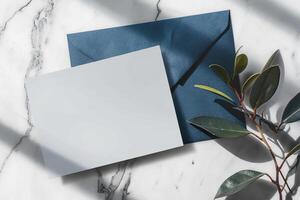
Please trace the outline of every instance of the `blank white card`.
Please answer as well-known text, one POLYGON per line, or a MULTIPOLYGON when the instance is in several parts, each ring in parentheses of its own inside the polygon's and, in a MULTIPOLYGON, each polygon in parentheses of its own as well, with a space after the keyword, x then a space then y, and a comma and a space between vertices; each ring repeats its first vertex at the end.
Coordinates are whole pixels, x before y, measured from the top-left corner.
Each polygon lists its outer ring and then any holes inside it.
POLYGON ((37 140, 40 144, 46 167, 55 174, 61 176, 105 165, 178 147, 183 145, 174 107, 161 54, 159 46, 157 46, 146 49, 99 61, 73 68, 40 76, 27 81, 26 86, 28 94, 33 125, 42 130, 37 136, 37 140))

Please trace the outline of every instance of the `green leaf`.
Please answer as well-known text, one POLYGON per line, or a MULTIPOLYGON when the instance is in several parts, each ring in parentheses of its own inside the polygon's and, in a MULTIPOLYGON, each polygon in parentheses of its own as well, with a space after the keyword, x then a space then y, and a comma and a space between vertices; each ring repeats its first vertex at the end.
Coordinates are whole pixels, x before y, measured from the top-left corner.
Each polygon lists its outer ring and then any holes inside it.
POLYGON ((246 68, 248 64, 248 58, 245 54, 241 54, 237 56, 235 60, 234 73, 234 77, 238 74, 244 71, 246 68))
POLYGON ((280 64, 278 60, 281 56, 280 50, 276 50, 269 59, 265 65, 263 69, 263 71, 264 71, 269 68, 273 66, 281 65, 280 64))
POLYGON ((230 77, 228 73, 225 68, 217 64, 213 64, 209 66, 219 77, 220 78, 226 83, 228 84, 230 81, 230 77))
POLYGON ((272 66, 264 71, 258 76, 253 85, 251 90, 250 97, 250 105, 255 109, 257 108, 269 100, 274 94, 279 84, 280 76, 280 71, 279 66, 272 66))
POLYGON ((257 78, 260 74, 261 73, 256 73, 254 74, 249 77, 248 78, 243 84, 241 90, 243 94, 244 94, 247 88, 249 88, 250 85, 251 87, 251 85, 257 78))
POLYGON ((300 93, 297 94, 297 95, 290 100, 285 109, 282 116, 282 122, 285 123, 291 123, 300 120, 300 93))
POLYGON ((194 85, 194 87, 209 91, 210 92, 211 92, 218 95, 231 101, 232 102, 234 102, 233 99, 226 94, 216 89, 205 85, 197 84, 198 85, 194 85))
POLYGON ((215 117, 201 116, 202 117, 197 117, 189 120, 189 124, 190 123, 195 126, 203 129, 215 136, 223 138, 235 138, 247 135, 251 133, 245 128, 239 124, 233 122, 225 119, 215 117))
POLYGON ((215 199, 218 198, 232 195, 240 191, 245 188, 249 185, 254 182, 261 177, 265 175, 265 173, 257 172, 259 171, 247 170, 243 170, 236 173, 225 180, 220 187, 215 197, 215 199))
POLYGON ((289 151, 286 157, 287 158, 291 156, 293 154, 300 150, 300 143, 299 143, 294 147, 293 148, 290 152, 289 151))

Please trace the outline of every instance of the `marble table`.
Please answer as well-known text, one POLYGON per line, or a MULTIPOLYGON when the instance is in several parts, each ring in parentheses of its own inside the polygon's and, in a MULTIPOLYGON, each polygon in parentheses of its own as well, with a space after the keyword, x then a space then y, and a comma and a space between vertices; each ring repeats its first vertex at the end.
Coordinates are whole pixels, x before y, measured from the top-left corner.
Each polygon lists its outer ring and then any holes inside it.
MULTIPOLYGON (((232 17, 236 47, 244 46, 241 51, 248 54, 250 61, 246 74, 261 68, 273 51, 280 48, 285 64, 282 70, 283 76, 279 90, 271 100, 269 117, 277 121, 283 110, 283 105, 300 90, 299 80, 300 76, 300 4, 298 0, 263 0, 181 0, 27 0, 1 0, 0 5, 0 150, 0 200, 63 200, 67 199, 86 200, 103 199, 114 200, 164 200, 213 199, 218 188, 225 178, 242 169, 256 169, 274 174, 273 164, 267 152, 250 137, 231 140, 220 139, 187 145, 183 148, 137 159, 60 178, 48 178, 47 172, 43 167, 41 153, 38 146, 31 138, 36 132, 31 122, 31 114, 24 82, 28 78, 70 67, 66 37, 67 33, 83 31, 195 14, 230 9, 232 17)), ((228 199, 256 199, 260 200, 271 199, 278 199, 275 188, 263 178, 246 190, 228 199)), ((287 150, 299 136, 299 123, 290 126, 290 137, 278 138, 283 141, 282 149, 287 150)), ((300 183, 299 172, 295 177, 291 177, 290 184, 298 187, 300 183)), ((289 199, 300 199, 299 193, 289 199)))

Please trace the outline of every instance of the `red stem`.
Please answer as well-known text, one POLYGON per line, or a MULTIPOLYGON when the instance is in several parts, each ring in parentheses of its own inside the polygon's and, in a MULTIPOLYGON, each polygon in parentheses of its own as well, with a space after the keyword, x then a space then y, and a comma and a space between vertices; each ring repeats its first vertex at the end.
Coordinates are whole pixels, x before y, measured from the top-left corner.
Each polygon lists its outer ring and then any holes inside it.
MULTIPOLYGON (((283 175, 281 171, 274 153, 271 147, 267 141, 263 133, 259 124, 255 121, 256 117, 256 108, 254 108, 254 111, 252 117, 250 115, 249 117, 255 125, 258 131, 261 135, 261 139, 257 136, 255 137, 259 138, 266 146, 273 160, 276 171, 276 177, 275 181, 270 175, 267 176, 271 179, 272 183, 276 185, 279 195, 279 199, 281 200, 283 199, 282 192, 280 185, 279 178, 279 174, 282 176, 285 182, 286 185, 287 183, 287 182, 283 175)), ((244 109, 246 109, 244 104, 243 103, 243 99, 242 97, 233 85, 231 85, 231 87, 237 97, 239 101, 240 106, 244 109)))

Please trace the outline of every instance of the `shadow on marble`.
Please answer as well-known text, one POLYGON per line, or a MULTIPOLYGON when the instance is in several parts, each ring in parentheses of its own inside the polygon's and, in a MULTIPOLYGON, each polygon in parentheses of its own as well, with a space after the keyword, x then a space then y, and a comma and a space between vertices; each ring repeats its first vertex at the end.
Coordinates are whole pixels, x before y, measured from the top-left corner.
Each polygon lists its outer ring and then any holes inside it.
MULTIPOLYGON (((294 181, 294 186, 293 184, 291 188, 294 193, 293 194, 288 191, 285 192, 287 192, 286 199, 287 200, 294 200, 293 196, 296 194, 297 194, 298 190, 300 186, 300 168, 298 163, 298 168, 297 166, 294 176, 295 174, 294 181)), ((300 162, 300 153, 298 153, 298 159, 299 159, 298 161, 300 162)))
POLYGON ((239 192, 231 196, 226 198, 226 200, 268 200, 272 198, 275 194, 277 190, 275 186, 271 182, 264 180, 258 180, 250 185, 250 186, 239 192))
MULTIPOLYGON (((25 150, 24 152, 25 146, 22 150, 20 145, 25 145, 33 147, 40 149, 40 145, 36 141, 32 140, 30 136, 27 136, 23 134, 19 133, 11 128, 5 125, 0 122, 0 140, 8 146, 9 146, 13 148, 13 150, 17 150, 37 164, 43 167, 45 167, 42 157, 37 157, 36 154, 28 154, 25 150)), ((80 165, 73 161, 65 159, 66 158, 61 157, 58 153, 53 150, 43 147, 43 148, 54 156, 58 159, 63 161, 64 162, 69 163, 75 166, 80 167, 80 165)), ((51 171, 51 172, 55 174, 55 171, 51 171)), ((50 170, 52 169, 48 169, 46 170, 50 170)))
POLYGON ((232 139, 216 139, 215 142, 222 146, 225 149, 237 157, 243 160, 255 163, 261 163, 269 161, 272 159, 269 154, 268 150, 265 147, 265 146, 260 143, 257 139, 252 136, 246 136, 244 137, 232 139))
MULTIPOLYGON (((20 145, 27 139, 28 139, 28 137, 21 133, 19 133, 11 128, 5 125, 1 122, 0 123, 0 139, 2 143, 9 147, 11 147, 11 152, 9 152, 9 154, 16 150, 19 150, 20 145)), ((19 151, 32 161, 39 165, 43 166, 44 164, 42 157, 37 158, 36 155, 29 153, 26 152, 25 149, 19 151)), ((26 142, 30 146, 34 147, 38 147, 38 144, 29 140, 30 141, 26 142)), ((7 159, 3 161, 3 166, 5 165, 8 160, 9 159, 7 159)), ((4 166, 3 169, 4 171, 4 166)))
POLYGON ((253 10, 257 13, 267 17, 268 18, 262 18, 262 20, 268 20, 273 23, 277 24, 280 29, 288 31, 292 30, 299 34, 300 34, 300 14, 296 16, 296 13, 293 13, 283 5, 277 2, 269 0, 250 0, 252 1, 246 0, 240 0, 238 1, 234 0, 235 4, 240 4, 244 6, 250 7, 250 6, 254 8, 253 10))
POLYGON ((151 4, 144 1, 130 0, 121 1, 117 0, 81 0, 83 3, 89 6, 93 9, 97 8, 98 7, 101 11, 104 9, 109 12, 114 14, 113 16, 119 17, 121 21, 125 20, 130 23, 139 21, 142 19, 149 20, 149 15, 152 15, 154 21, 157 14, 156 6, 155 4, 151 5, 151 4), (134 8, 139 9, 137 10, 133 10, 134 8), (140 12, 138 11, 142 11, 142 15, 140 12))
MULTIPOLYGON (((238 1, 234 0, 235 3, 244 6, 250 7, 250 6, 254 8, 253 11, 265 16, 269 18, 262 18, 262 20, 269 19, 272 23, 276 23, 279 27, 284 27, 294 31, 299 32, 300 28, 300 14, 296 16, 296 13, 292 13, 289 9, 277 2, 269 0, 263 0, 265 1, 257 0, 242 0, 238 1)), ((109 11, 114 13, 119 17, 128 19, 130 21, 136 21, 138 16, 134 13, 130 12, 125 8, 130 6, 130 8, 134 7, 138 8, 143 11, 144 14, 153 13, 153 20, 155 19, 158 13, 156 5, 157 4, 149 5, 143 1, 130 0, 122 2, 115 0, 108 1, 104 0, 81 0, 93 7, 97 7, 105 8, 109 11)), ((169 16, 163 16, 167 18, 169 16)))
MULTIPOLYGON (((43 169, 44 169, 51 173, 51 174, 55 174, 56 172, 50 169, 45 167, 39 144, 31 139, 30 137, 16 131, 0 122, 0 139, 2 143, 11 148, 11 150, 8 155, 8 156, 4 158, 2 167, 1 172, 2 174, 5 169, 6 162, 9 162, 9 156, 15 151, 17 151, 23 155, 32 162, 43 169)), ((61 156, 56 152, 50 149, 48 149, 44 147, 45 149, 56 157, 64 162, 66 162, 74 166, 80 167, 80 166, 77 162, 70 160, 68 160, 61 156)), ((93 195, 98 197, 99 195, 96 190, 96 188, 93 192, 92 189, 87 187, 83 187, 82 188, 83 184, 80 184, 78 188, 85 192, 90 196, 93 195)), ((88 171, 83 173, 86 175, 92 172, 90 171, 88 171)), ((51 177, 47 180, 51 181, 51 177)))

